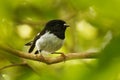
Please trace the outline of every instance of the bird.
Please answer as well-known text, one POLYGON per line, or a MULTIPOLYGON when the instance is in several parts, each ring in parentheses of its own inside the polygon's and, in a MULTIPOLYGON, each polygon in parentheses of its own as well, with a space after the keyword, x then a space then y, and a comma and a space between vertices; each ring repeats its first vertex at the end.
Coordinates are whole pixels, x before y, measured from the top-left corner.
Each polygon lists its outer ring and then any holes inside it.
MULTIPOLYGON (((37 50, 36 50, 34 54, 38 54, 39 53, 41 54, 43 52, 52 53, 50 54, 56 53, 56 51, 60 49, 63 45, 65 38, 65 32, 67 28, 68 26, 69 28, 69 24, 67 24, 64 20, 56 19, 55 20, 51 20, 47 22, 45 26, 41 31, 42 32, 40 32, 35 36, 33 40, 25 44, 26 46, 30 46, 29 51, 28 49, 28 53, 30 53, 34 50, 35 46, 37 50)), ((63 57, 65 57, 63 53, 59 53, 63 55, 63 57)))

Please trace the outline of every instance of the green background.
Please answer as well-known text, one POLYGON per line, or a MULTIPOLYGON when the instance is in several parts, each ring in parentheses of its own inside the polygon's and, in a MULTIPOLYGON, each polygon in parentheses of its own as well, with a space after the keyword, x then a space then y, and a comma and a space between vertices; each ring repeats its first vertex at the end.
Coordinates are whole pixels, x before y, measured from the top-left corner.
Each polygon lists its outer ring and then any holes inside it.
POLYGON ((39 62, 31 60, 22 59, 19 57, 13 55, 1 49, 0 50, 0 68, 1 68, 8 65, 14 64, 18 64, 26 60, 27 64, 28 65, 15 66, 7 68, 0 70, 0 80, 120 80, 120 26, 119 28, 120 22, 120 0, 0 0, 0 45, 4 45, 25 52, 27 52, 28 48, 24 46, 25 43, 33 39, 33 35, 34 36, 43 29, 44 26, 47 21, 54 19, 61 19, 66 21, 70 26, 71 27, 67 29, 66 34, 65 44, 64 45, 59 51, 63 52, 66 54, 74 52, 78 53, 83 52, 95 52, 100 54, 99 58, 93 59, 79 59, 71 60, 55 64, 49 65, 39 62))

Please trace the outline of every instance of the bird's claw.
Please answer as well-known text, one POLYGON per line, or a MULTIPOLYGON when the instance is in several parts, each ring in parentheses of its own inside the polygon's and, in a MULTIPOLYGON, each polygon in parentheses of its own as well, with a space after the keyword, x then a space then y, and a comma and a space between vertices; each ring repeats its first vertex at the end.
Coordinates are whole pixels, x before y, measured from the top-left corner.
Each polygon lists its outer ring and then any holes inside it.
POLYGON ((66 59, 66 55, 63 53, 61 53, 62 58, 63 56, 63 60, 65 63, 66 59))
POLYGON ((40 59, 41 62, 44 62, 45 60, 44 56, 41 54, 36 54, 36 57, 40 59))

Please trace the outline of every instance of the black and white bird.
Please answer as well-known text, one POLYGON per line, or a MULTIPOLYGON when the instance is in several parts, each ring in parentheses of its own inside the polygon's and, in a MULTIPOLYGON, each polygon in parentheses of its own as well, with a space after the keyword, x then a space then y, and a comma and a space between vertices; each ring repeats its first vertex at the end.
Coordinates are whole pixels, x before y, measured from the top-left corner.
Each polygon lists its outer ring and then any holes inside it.
POLYGON ((24 45, 29 46, 30 46, 30 48, 28 52, 31 53, 36 46, 37 52, 36 50, 35 54, 39 53, 43 53, 41 52, 44 51, 49 53, 53 53, 61 48, 64 42, 65 36, 65 32, 67 27, 69 27, 69 26, 65 21, 61 20, 52 20, 47 23, 46 24, 43 30, 39 33, 37 35, 34 39, 34 40, 24 45))

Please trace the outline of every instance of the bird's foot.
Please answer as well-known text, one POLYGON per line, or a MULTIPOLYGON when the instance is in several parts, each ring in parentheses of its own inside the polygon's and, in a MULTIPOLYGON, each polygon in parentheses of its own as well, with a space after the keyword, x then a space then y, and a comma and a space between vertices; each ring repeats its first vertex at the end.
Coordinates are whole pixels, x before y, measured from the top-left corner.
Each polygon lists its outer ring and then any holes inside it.
POLYGON ((66 59, 66 55, 63 53, 61 53, 61 56, 65 59, 63 60, 65 63, 66 59))
POLYGON ((40 59, 43 63, 44 62, 46 61, 45 57, 41 54, 40 55, 40 59))
POLYGON ((45 62, 45 57, 41 54, 35 54, 37 58, 39 58, 41 62, 45 62))
POLYGON ((61 54, 61 55, 63 58, 64 63, 66 60, 66 55, 64 53, 60 52, 55 52, 51 54, 61 54))

